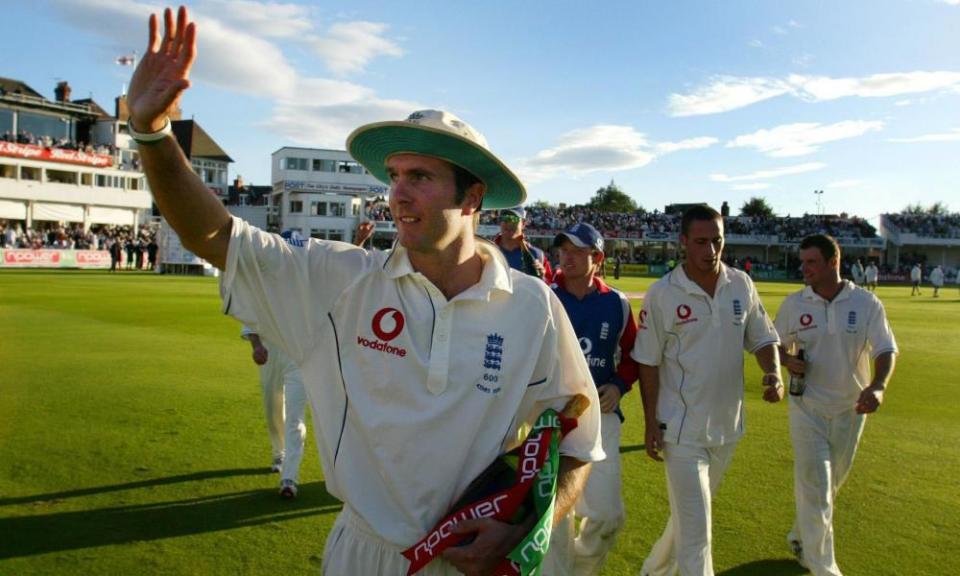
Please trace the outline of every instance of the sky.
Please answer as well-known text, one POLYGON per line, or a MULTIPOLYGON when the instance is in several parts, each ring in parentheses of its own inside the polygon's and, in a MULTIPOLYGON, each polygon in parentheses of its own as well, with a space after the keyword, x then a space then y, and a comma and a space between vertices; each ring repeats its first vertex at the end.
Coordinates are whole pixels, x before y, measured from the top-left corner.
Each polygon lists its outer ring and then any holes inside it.
MULTIPOLYGON (((249 184, 270 185, 270 154, 285 145, 343 149, 347 134, 366 122, 403 119, 414 110, 437 107, 454 113, 485 135, 492 149, 526 184, 529 201, 583 204, 611 180, 648 211, 679 202, 729 203, 733 214, 751 197, 764 197, 778 215, 846 213, 872 219, 912 204, 944 203, 955 213, 960 203, 960 0, 740 1, 631 1, 599 3, 522 1, 299 2, 243 0, 199 0, 188 5, 198 27, 198 55, 182 105, 184 117, 193 118, 231 155, 230 180, 239 174, 249 184)), ((148 16, 165 6, 138 0, 1 0, 6 51, 0 59, 0 76, 21 80, 51 100, 56 81, 68 80, 75 98, 92 97, 109 112, 133 70, 115 63, 118 57, 145 51, 148 16)))

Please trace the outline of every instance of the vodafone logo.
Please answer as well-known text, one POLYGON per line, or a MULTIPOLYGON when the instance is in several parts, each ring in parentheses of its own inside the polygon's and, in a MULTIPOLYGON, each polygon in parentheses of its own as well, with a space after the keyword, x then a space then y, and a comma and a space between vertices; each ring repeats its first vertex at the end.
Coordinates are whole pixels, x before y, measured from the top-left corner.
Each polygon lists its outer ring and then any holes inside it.
POLYGON ((692 312, 691 308, 687 304, 682 304, 677 307, 676 312, 678 318, 682 320, 687 320, 691 316, 692 312))
POLYGON ((808 313, 805 313, 801 315, 800 320, 801 325, 805 327, 809 326, 812 322, 813 320, 812 316, 808 313))
POLYGON ((402 330, 405 324, 405 320, 401 312, 394 308, 383 308, 374 315, 372 322, 372 329, 379 339, 385 341, 389 341, 395 338, 402 330))
POLYGON ((378 339, 372 340, 358 335, 357 342, 359 346, 385 353, 402 358, 406 356, 407 352, 404 348, 388 344, 388 342, 396 338, 404 328, 405 322, 403 314, 395 308, 383 308, 376 313, 372 319, 371 328, 378 339))

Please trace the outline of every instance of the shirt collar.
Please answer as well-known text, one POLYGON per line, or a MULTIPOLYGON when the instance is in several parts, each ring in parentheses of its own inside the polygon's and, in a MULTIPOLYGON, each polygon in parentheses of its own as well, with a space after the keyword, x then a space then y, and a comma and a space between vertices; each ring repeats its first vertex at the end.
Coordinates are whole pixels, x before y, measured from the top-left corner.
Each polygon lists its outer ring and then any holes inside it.
MULTIPOLYGON (((595 275, 592 282, 593 285, 596 289, 596 293, 603 294, 610 292, 610 287, 604 283, 600 277, 595 275)), ((568 291, 566 287, 566 279, 561 269, 555 272, 553 279, 553 283, 557 285, 561 290, 568 291)))
MULTIPOLYGON (((689 294, 698 294, 705 295, 704 290, 686 275, 683 265, 682 264, 675 267, 670 274, 670 282, 686 291, 689 294)), ((732 271, 721 261, 719 275, 714 293, 714 296, 719 293, 721 287, 731 282, 732 271)))
MULTIPOLYGON (((484 264, 479 282, 458 295, 455 299, 479 299, 488 300, 490 292, 497 290, 510 294, 513 290, 513 286, 508 263, 499 248, 488 240, 477 237, 475 240, 478 252, 483 259, 484 264)), ((385 253, 387 257, 382 265, 384 272, 389 278, 396 280, 404 276, 417 274, 410 261, 408 251, 397 242, 394 247, 385 253)))
POLYGON ((832 301, 825 298, 815 292, 811 286, 805 286, 802 293, 805 300, 819 301, 827 303, 845 300, 850 297, 851 289, 851 283, 847 280, 841 280, 842 287, 832 301))

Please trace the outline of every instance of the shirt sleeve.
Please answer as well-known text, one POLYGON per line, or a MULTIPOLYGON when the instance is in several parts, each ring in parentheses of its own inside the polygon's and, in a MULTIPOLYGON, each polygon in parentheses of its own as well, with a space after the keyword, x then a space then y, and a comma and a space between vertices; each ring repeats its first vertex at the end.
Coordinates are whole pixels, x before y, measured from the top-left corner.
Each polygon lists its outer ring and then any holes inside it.
POLYGON ((753 283, 748 280, 750 293, 750 306, 745 320, 746 324, 744 339, 744 349, 752 353, 770 344, 780 344, 777 331, 765 310, 753 283))
POLYGON ((648 291, 639 315, 638 330, 631 356, 638 363, 650 366, 659 366, 662 360, 664 347, 664 327, 662 323, 662 315, 660 310, 659 301, 662 296, 659 286, 655 283, 648 291))
POLYGON ((781 305, 776 317, 774 324, 782 345, 787 351, 792 353, 792 348, 796 341, 796 335, 795 331, 791 331, 792 313, 793 309, 792 302, 792 298, 788 297, 781 305))
POLYGON ((535 406, 533 419, 548 407, 560 411, 569 399, 578 394, 586 396, 591 404, 578 419, 578 425, 561 441, 560 454, 588 462, 605 460, 600 433, 600 410, 597 392, 574 330, 561 303, 552 290, 546 290, 549 296, 549 316, 536 367, 535 374, 545 374, 547 388, 543 391, 535 406))
POLYGON ((868 340, 871 346, 871 358, 875 358, 881 354, 888 352, 898 353, 898 348, 892 331, 886 317, 883 305, 878 299, 875 299, 868 330, 868 340))
POLYGON ((299 365, 315 346, 321 324, 341 293, 372 266, 372 258, 366 251, 345 243, 311 240, 303 246, 291 246, 278 235, 262 231, 234 217, 224 271, 219 283, 224 313, 231 315, 280 348, 299 365))
POLYGON ((623 308, 624 320, 624 328, 618 344, 617 354, 619 355, 616 374, 613 382, 618 388, 622 396, 632 389, 633 384, 639 379, 639 366, 631 356, 637 337, 637 327, 627 298, 623 295, 619 294, 623 308))

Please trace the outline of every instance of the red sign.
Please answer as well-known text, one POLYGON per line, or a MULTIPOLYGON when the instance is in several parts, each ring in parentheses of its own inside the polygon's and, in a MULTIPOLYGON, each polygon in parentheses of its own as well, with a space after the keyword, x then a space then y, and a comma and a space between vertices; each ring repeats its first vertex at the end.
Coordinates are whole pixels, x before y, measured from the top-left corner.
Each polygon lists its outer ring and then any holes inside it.
POLYGON ((805 313, 801 315, 800 320, 801 325, 805 327, 809 326, 812 322, 813 319, 811 314, 805 313))
POLYGON ((76 262, 79 267, 94 267, 107 265, 111 265, 111 258, 108 251, 96 251, 90 250, 88 251, 77 251, 75 254, 76 262))
POLYGON ((113 165, 113 158, 108 155, 89 153, 82 151, 57 148, 48 148, 27 144, 21 144, 10 142, 0 141, 0 156, 4 156, 38 160, 101 167, 108 167, 113 165))
POLYGON ((681 320, 685 320, 689 318, 692 312, 691 308, 687 304, 682 304, 677 307, 676 311, 677 315, 681 320))
POLYGON ((3 257, 4 266, 21 267, 36 267, 59 266, 61 257, 60 251, 54 250, 38 250, 16 249, 14 250, 3 250, 3 257))

